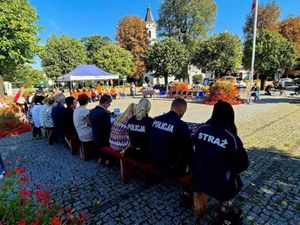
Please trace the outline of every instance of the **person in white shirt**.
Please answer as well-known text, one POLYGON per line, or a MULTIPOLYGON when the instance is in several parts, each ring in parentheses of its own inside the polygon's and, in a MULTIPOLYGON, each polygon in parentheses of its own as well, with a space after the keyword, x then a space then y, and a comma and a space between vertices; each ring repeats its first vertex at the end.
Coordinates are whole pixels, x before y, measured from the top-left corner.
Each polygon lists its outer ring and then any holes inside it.
POLYGON ((90 112, 86 107, 88 103, 89 99, 87 95, 85 94, 81 94, 83 95, 79 95, 78 100, 80 107, 79 107, 74 110, 73 119, 75 128, 78 134, 79 140, 83 142, 88 142, 93 141, 92 127, 90 125, 89 116, 89 112, 90 112))
POLYGON ((42 135, 41 128, 42 126, 40 118, 40 112, 43 107, 43 103, 44 97, 42 96, 37 96, 35 99, 33 109, 32 107, 32 112, 33 130, 33 137, 36 137, 38 135, 40 138, 42 135))

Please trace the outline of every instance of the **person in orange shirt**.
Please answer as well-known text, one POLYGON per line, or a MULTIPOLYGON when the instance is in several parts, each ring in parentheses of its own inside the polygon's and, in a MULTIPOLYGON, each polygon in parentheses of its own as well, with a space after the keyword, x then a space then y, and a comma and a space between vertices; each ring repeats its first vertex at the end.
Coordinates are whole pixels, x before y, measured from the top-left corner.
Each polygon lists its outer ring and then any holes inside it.
POLYGON ((96 88, 97 91, 99 96, 102 96, 103 91, 101 86, 99 85, 97 85, 96 88))
POLYGON ((110 91, 110 93, 113 99, 116 99, 118 92, 116 88, 114 86, 110 91))

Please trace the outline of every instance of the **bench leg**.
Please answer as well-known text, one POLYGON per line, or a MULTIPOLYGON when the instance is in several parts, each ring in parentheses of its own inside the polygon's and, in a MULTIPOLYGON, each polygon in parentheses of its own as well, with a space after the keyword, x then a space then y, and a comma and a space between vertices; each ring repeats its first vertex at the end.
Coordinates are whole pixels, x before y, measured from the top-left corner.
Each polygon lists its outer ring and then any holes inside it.
POLYGON ((199 224, 202 214, 205 212, 207 203, 207 195, 203 193, 199 192, 194 192, 194 225, 199 224))
POLYGON ((135 167, 133 164, 129 163, 122 159, 120 159, 121 174, 121 178, 125 184, 135 171, 136 168, 135 167))
POLYGON ((71 141, 72 140, 66 137, 64 137, 64 138, 70 149, 72 149, 71 141))

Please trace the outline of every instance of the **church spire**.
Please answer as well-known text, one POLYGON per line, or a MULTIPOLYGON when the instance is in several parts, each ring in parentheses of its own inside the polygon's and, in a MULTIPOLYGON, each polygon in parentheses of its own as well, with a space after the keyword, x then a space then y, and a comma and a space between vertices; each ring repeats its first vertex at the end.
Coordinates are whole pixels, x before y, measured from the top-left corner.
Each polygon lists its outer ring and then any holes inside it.
POLYGON ((150 4, 150 0, 149 0, 148 5, 147 11, 145 19, 145 22, 155 22, 151 11, 150 4))

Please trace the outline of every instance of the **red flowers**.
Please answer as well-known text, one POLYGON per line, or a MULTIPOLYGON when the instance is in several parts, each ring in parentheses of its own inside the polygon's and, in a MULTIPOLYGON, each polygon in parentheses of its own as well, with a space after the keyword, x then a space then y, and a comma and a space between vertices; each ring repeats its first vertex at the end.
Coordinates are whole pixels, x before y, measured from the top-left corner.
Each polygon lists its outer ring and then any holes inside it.
MULTIPOLYGON (((26 168, 22 167, 16 167, 14 168, 9 168, 12 172, 6 172, 6 177, 9 176, 9 178, 4 178, 3 183, 0 188, 0 207, 1 212, 0 221, 0 225, 5 224, 28 225, 37 225, 41 224, 58 225, 64 224, 67 225, 81 225, 88 218, 82 211, 78 212, 70 208, 63 209, 57 201, 56 204, 50 204, 51 197, 49 192, 45 191, 42 185, 35 185, 36 190, 31 190, 24 186, 24 184, 30 181, 29 177, 20 175, 26 173, 26 168), (1 209, 5 209, 3 213, 1 209), (11 196, 8 199, 7 196, 11 196)), ((18 159, 17 162, 22 160, 18 159)))
POLYGON ((15 170, 16 174, 18 175, 22 174, 26 172, 26 168, 22 167, 16 167, 15 170))
POLYGON ((19 225, 26 225, 26 221, 27 220, 23 219, 19 221, 18 224, 19 225))
POLYGON ((21 176, 20 181, 24 183, 28 183, 29 181, 29 177, 25 176, 26 177, 22 177, 21 176))
POLYGON ((24 206, 28 201, 28 199, 26 198, 22 198, 21 201, 21 202, 24 206))
POLYGON ((37 199, 38 202, 42 203, 42 205, 48 205, 48 204, 50 200, 50 196, 49 192, 45 191, 36 191, 35 195, 37 199))
POLYGON ((59 217, 53 217, 51 221, 51 225, 60 225, 61 223, 61 221, 59 217))
POLYGON ((32 195, 32 191, 29 190, 25 188, 21 189, 18 193, 18 196, 22 197, 23 196, 27 196, 31 197, 32 195))
POLYGON ((0 138, 2 138, 8 136, 18 135, 20 134, 31 130, 31 125, 26 121, 18 116, 15 112, 8 108, 6 109, 2 109, 1 107, 0 112, 0 138))

